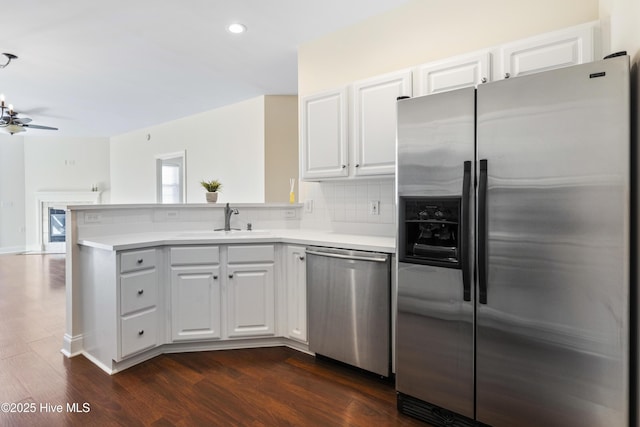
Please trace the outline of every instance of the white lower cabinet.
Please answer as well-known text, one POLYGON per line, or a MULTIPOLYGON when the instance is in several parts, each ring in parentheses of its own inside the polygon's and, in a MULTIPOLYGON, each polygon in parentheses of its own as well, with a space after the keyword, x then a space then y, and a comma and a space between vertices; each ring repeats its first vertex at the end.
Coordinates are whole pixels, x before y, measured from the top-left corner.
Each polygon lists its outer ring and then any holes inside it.
POLYGON ((285 263, 286 273, 286 300, 287 322, 286 337, 307 343, 307 312, 306 289, 306 270, 305 247, 301 246, 288 245, 286 248, 286 258, 285 263))
POLYGON ((206 246, 208 247, 175 247, 170 249, 171 319, 172 341, 185 341, 221 338, 222 298, 222 292, 220 270, 220 251, 218 247, 206 246))
POLYGON ((274 270, 273 265, 255 264, 257 265, 244 265, 228 266, 227 299, 227 337, 245 337, 275 335, 275 307, 274 284, 274 270))
POLYGON ((171 266, 171 297, 172 341, 203 339, 221 339, 221 299, 220 266, 194 267, 175 267, 171 266))
POLYGON ((159 318, 158 313, 158 287, 157 254, 156 249, 147 249, 145 250, 124 252, 120 254, 119 297, 119 303, 120 325, 118 337, 119 350, 119 358, 123 359, 130 356, 158 345, 159 318))
POLYGON ((227 298, 227 336, 231 338, 240 337, 250 337, 271 336, 275 335, 275 290, 274 271, 275 251, 273 245, 252 245, 248 246, 232 246, 228 247, 227 282, 226 294, 227 298))
POLYGON ((176 247, 170 248, 171 318, 171 337, 173 342, 270 336, 275 335, 274 245, 230 245, 228 246, 210 246, 176 247))
POLYGON ((123 316, 121 319, 121 357, 125 358, 131 355, 156 346, 158 341, 158 321, 157 310, 155 308, 132 316, 123 316))
POLYGON ((119 251, 111 251, 80 246, 83 315, 81 319, 83 353, 109 373, 125 369, 164 351, 200 349, 233 348, 232 341, 242 341, 240 346, 253 345, 252 338, 258 346, 262 338, 265 345, 286 344, 288 338, 306 344, 306 301, 304 247, 290 246, 277 249, 274 243, 255 244, 204 245, 186 245, 119 251))

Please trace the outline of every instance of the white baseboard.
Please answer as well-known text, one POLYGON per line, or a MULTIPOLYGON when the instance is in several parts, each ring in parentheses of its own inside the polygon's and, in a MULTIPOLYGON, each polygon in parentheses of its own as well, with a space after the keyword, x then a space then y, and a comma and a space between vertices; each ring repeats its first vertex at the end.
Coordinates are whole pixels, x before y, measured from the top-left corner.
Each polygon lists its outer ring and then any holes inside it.
POLYGON ((72 336, 65 334, 63 338, 63 347, 61 350, 62 354, 69 358, 82 354, 83 350, 83 335, 72 336))
POLYGON ((14 246, 12 247, 0 247, 0 254, 8 254, 19 253, 23 253, 27 250, 25 246, 14 246))
MULTIPOLYGON (((315 354, 308 350, 308 344, 282 337, 270 337, 272 338, 244 339, 217 341, 189 342, 177 343, 168 343, 134 355, 118 362, 112 360, 110 365, 104 363, 86 351, 81 350, 74 355, 81 354, 109 375, 115 374, 150 359, 162 354, 207 351, 211 351, 255 348, 285 346, 311 355, 315 354)), ((76 343, 81 342, 81 338, 75 340, 76 343)), ((61 352, 66 355, 64 348, 61 352)), ((65 336, 65 344, 67 341, 67 336, 65 336)))

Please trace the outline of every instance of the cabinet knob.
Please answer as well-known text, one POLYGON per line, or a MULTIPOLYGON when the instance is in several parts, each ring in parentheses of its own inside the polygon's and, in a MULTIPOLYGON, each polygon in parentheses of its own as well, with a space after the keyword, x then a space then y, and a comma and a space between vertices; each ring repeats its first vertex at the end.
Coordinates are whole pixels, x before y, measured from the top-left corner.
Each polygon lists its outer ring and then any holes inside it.
POLYGON ((342 167, 343 169, 346 168, 346 165, 343 164, 342 167))
POLYGON ((355 167, 358 168, 360 167, 360 164, 356 164, 355 167))
POLYGON ((142 264, 143 263, 143 259, 141 258, 140 257, 137 261, 138 264, 142 264))
POLYGON ((144 334, 144 330, 139 330, 138 333, 139 336, 142 336, 144 334))
POLYGON ((233 278, 233 274, 229 274, 228 276, 231 280, 233 278))
POLYGON ((481 80, 481 83, 485 83, 487 82, 487 78, 485 77, 484 76, 481 80))
POLYGON ((302 261, 304 261, 305 257, 303 256, 299 256, 299 260, 302 261))
POLYGON ((214 280, 217 280, 218 278, 217 274, 216 276, 215 274, 213 277, 214 280))
POLYGON ((510 73, 505 73, 504 78, 506 79, 510 78, 510 73))
POLYGON ((139 289, 137 292, 138 295, 143 295, 144 291, 143 289, 139 289))

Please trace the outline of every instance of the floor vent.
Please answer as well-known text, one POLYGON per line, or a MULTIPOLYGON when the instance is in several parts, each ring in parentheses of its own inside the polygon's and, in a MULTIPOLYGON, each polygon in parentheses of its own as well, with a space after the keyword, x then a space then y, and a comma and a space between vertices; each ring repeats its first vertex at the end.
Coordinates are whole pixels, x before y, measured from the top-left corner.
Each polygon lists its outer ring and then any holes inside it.
POLYGON ((485 425, 473 420, 420 400, 398 392, 397 401, 398 410, 402 413, 421 420, 438 427, 476 427, 485 425))

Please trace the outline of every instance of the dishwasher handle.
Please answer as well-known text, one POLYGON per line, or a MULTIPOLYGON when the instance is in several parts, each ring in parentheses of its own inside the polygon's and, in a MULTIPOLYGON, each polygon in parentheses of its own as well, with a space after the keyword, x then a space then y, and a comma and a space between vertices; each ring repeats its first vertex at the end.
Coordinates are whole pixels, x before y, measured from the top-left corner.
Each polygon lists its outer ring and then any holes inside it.
POLYGON ((345 254, 333 252, 327 252, 314 250, 310 249, 306 249, 306 253, 311 255, 315 255, 328 257, 335 258, 351 260, 367 261, 376 262, 387 262, 389 256, 382 254, 376 254, 366 255, 362 253, 358 253, 357 255, 351 254, 345 254))

